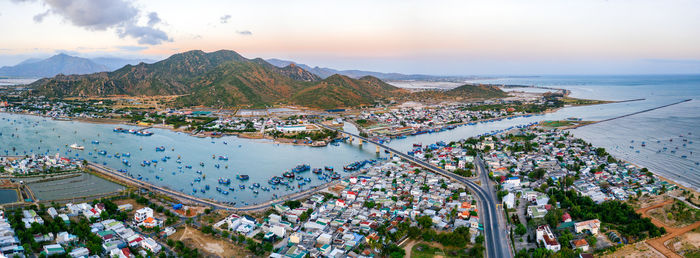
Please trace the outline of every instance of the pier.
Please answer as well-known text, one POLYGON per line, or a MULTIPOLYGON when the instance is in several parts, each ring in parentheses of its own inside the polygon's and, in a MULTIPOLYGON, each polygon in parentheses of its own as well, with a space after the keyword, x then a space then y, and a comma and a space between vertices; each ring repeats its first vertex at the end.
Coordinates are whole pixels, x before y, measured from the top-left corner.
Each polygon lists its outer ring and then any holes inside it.
MULTIPOLYGON (((672 103, 643 110, 623 115, 594 122, 585 124, 581 124, 577 126, 574 126, 567 129, 573 129, 589 125, 605 122, 614 120, 639 114, 648 112, 675 105, 691 101, 693 99, 687 99, 683 100, 672 103)), ((629 100, 632 101, 637 101, 635 100, 629 100)))

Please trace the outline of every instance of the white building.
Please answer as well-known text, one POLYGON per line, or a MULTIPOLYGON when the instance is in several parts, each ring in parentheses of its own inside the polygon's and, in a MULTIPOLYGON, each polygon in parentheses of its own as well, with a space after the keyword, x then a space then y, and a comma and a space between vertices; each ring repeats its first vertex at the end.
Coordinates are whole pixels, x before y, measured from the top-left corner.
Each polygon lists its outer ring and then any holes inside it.
POLYGON ((596 235, 598 234, 600 226, 600 220, 596 219, 591 220, 574 223, 575 231, 578 235, 586 230, 587 230, 591 232, 591 234, 596 235))
POLYGON ((536 232, 536 236, 537 242, 538 242, 542 243, 545 247, 545 248, 554 252, 560 251, 561 247, 548 225, 542 225, 537 228, 536 232))
POLYGON ((135 221, 140 222, 144 221, 146 218, 153 217, 153 209, 152 209, 148 207, 145 207, 141 209, 135 211, 134 218, 135 221))
POLYGON ((141 244, 142 248, 147 249, 154 253, 158 253, 161 249, 161 247, 156 241, 149 237, 145 239, 141 242, 141 244))

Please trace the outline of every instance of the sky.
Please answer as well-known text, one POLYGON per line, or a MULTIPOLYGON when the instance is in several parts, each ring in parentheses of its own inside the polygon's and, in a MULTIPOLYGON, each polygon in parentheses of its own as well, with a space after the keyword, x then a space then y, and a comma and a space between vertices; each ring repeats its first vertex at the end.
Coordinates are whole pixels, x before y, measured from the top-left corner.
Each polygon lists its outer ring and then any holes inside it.
POLYGON ((16 64, 28 58, 64 53, 86 57, 106 56, 136 58, 163 59, 175 53, 196 49, 211 51, 222 49, 234 50, 247 57, 278 58, 320 67, 440 75, 519 75, 542 74, 643 74, 700 73, 700 1, 616 0, 525 0, 519 1, 497 0, 478 1, 404 0, 318 0, 252 0, 226 1, 208 0, 186 1, 158 0, 0 0, 0 66, 16 64))

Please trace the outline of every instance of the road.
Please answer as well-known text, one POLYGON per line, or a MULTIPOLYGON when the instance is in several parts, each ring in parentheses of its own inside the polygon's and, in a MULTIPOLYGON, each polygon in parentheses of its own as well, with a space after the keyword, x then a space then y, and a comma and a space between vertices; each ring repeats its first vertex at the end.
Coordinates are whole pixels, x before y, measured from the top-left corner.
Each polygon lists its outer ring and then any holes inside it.
MULTIPOLYGON (((343 180, 335 180, 304 190, 304 191, 292 193, 263 203, 241 207, 237 207, 211 200, 200 198, 167 188, 158 186, 132 178, 110 168, 93 162, 88 162, 88 167, 94 171, 117 179, 150 191, 164 194, 175 197, 179 199, 189 201, 201 205, 209 206, 215 208, 223 209, 235 212, 255 212, 262 211, 269 208, 274 204, 279 204, 289 200, 297 200, 306 198, 330 186, 338 183, 343 180)), ((358 172, 345 176, 344 178, 355 176, 360 172, 358 172)))
MULTIPOLYGON (((437 167, 424 161, 417 159, 402 152, 385 145, 360 136, 356 134, 350 133, 318 123, 317 125, 324 128, 337 131, 344 134, 352 136, 380 147, 408 161, 464 184, 473 192, 481 206, 480 212, 483 220, 486 252, 486 256, 494 258, 508 257, 512 257, 510 246, 508 240, 508 235, 505 230, 505 225, 500 212, 496 204, 495 192, 491 190, 487 191, 469 179, 437 167)), ((480 159, 476 158, 475 162, 477 170, 483 176, 489 176, 480 159)), ((490 181, 486 180, 481 182, 486 186, 490 186, 490 181)))

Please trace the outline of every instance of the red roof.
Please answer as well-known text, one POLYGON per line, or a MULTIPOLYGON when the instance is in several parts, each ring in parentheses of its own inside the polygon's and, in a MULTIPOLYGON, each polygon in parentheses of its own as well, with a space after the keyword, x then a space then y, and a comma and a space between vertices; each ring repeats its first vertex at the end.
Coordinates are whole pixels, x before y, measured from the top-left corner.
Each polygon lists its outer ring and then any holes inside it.
POLYGON ((572 219, 570 215, 568 213, 564 213, 562 217, 562 221, 570 220, 572 219))

